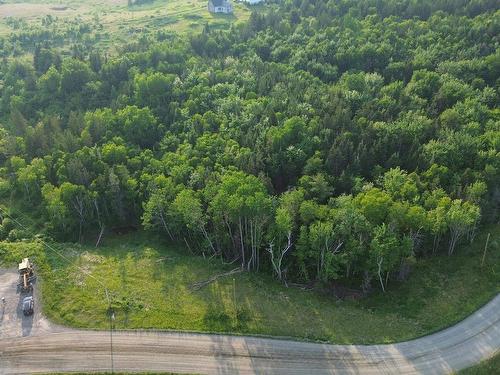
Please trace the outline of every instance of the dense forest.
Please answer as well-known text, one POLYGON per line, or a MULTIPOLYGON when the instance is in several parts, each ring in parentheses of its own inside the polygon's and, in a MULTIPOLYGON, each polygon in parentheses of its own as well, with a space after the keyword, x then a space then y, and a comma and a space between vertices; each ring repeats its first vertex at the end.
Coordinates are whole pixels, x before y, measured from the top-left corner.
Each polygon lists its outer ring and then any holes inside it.
MULTIPOLYGON (((272 273, 279 281, 340 283, 385 289, 392 279, 403 280, 417 259, 443 252, 452 256, 458 244, 473 240, 482 223, 498 223, 500 206, 500 36, 500 6, 493 0, 291 0, 270 4, 266 11, 254 12, 248 22, 225 31, 206 28, 200 33, 187 36, 154 32, 122 46, 114 53, 93 48, 92 25, 71 24, 59 32, 49 18, 45 35, 0 41, 4 62, 0 67, 0 199, 44 220, 46 235, 61 241, 82 241, 114 228, 140 226, 185 246, 185 251, 241 265, 245 270, 272 273), (69 37, 72 44, 70 57, 59 48, 69 37)), ((4 217, 0 237, 14 241, 29 236, 4 217)))

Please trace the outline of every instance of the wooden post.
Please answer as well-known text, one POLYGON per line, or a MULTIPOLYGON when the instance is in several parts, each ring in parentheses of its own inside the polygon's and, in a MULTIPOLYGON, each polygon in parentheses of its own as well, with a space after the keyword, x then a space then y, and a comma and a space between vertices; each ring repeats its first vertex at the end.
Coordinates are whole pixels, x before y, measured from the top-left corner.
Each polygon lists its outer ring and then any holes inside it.
POLYGON ((489 232, 486 240, 486 241, 484 250, 482 259, 481 264, 481 268, 484 264, 486 254, 489 241, 490 237, 490 233, 489 232))
POLYGON ((235 279, 233 276, 233 300, 235 311, 235 320, 238 321, 238 314, 236 302, 236 292, 235 279))

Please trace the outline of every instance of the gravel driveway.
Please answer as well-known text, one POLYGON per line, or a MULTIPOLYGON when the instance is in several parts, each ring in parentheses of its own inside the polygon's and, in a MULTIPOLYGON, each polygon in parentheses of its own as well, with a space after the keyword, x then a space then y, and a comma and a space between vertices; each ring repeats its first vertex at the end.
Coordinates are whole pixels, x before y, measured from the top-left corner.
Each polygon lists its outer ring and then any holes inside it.
POLYGON ((19 282, 19 275, 16 269, 0 269, 0 298, 5 297, 5 303, 0 302, 0 339, 11 337, 23 337, 42 334, 43 333, 53 332, 55 328, 42 316, 40 308, 39 299, 38 288, 36 288, 36 279, 33 293, 21 293, 17 286, 19 282), (35 299, 35 310, 33 315, 29 316, 24 316, 22 309, 22 298, 33 295, 35 299))

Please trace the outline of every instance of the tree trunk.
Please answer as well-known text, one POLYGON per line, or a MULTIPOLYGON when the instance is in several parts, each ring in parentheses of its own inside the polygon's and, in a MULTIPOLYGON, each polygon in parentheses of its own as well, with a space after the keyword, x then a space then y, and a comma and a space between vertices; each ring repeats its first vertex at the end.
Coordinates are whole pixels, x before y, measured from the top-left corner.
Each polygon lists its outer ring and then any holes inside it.
POLYGON ((365 270, 362 284, 363 295, 367 295, 371 288, 371 276, 369 272, 365 270))
POLYGON ((104 232, 104 226, 103 226, 100 231, 100 233, 97 240, 96 245, 95 247, 97 248, 99 246, 102 236, 104 232))
POLYGON ((213 245, 213 244, 203 224, 201 227, 201 229, 202 233, 209 243, 211 250, 212 248, 213 254, 217 254, 217 252, 213 245))
POLYGON ((231 227, 229 223, 229 222, 225 216, 223 218, 224 223, 225 223, 228 230, 229 235, 231 243, 232 243, 233 247, 233 252, 236 253, 237 253, 237 246, 235 242, 235 239, 233 235, 231 227))
POLYGON ((183 237, 184 241, 186 244, 188 248, 192 255, 193 254, 194 256, 194 253, 191 248, 188 242, 185 237, 183 237))
POLYGON ((253 232, 253 222, 254 221, 250 220, 250 237, 251 255, 247 265, 247 270, 249 271, 254 268, 254 264, 255 248, 253 232))
POLYGON ((381 266, 383 261, 383 257, 381 258, 380 258, 377 264, 378 264, 378 272, 379 280, 383 291, 385 294, 385 289, 381 273, 381 266))
POLYGON ((174 241, 174 238, 170 231, 166 222, 164 219, 163 214, 164 213, 160 212, 159 216, 163 225, 164 229, 168 232, 167 233, 172 241, 174 241))
POLYGON ((433 254, 435 254, 439 245, 440 241, 440 237, 442 237, 438 234, 437 233, 434 237, 433 246, 433 254))
POLYGON ((242 221, 240 216, 239 221, 239 227, 240 237, 240 241, 241 249, 240 247, 242 259, 242 268, 246 267, 245 266, 245 252, 243 234, 242 221))
POLYGON ((448 256, 451 256, 453 253, 455 249, 457 243, 461 235, 461 233, 460 231, 455 229, 456 230, 452 230, 451 235, 450 242, 448 250, 448 256))

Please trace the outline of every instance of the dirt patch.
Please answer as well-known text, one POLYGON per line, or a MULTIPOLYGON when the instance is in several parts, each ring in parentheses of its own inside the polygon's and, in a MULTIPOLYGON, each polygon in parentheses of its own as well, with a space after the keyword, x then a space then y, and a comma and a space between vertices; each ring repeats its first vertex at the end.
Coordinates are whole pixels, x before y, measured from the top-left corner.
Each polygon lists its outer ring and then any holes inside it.
POLYGON ((55 4, 46 4, 24 3, 17 3, 13 4, 0 4, 0 18, 12 17, 27 18, 41 16, 48 14, 68 15, 75 12, 74 10, 67 7, 63 10, 64 9, 53 9, 56 8, 60 8, 62 7, 55 4))

